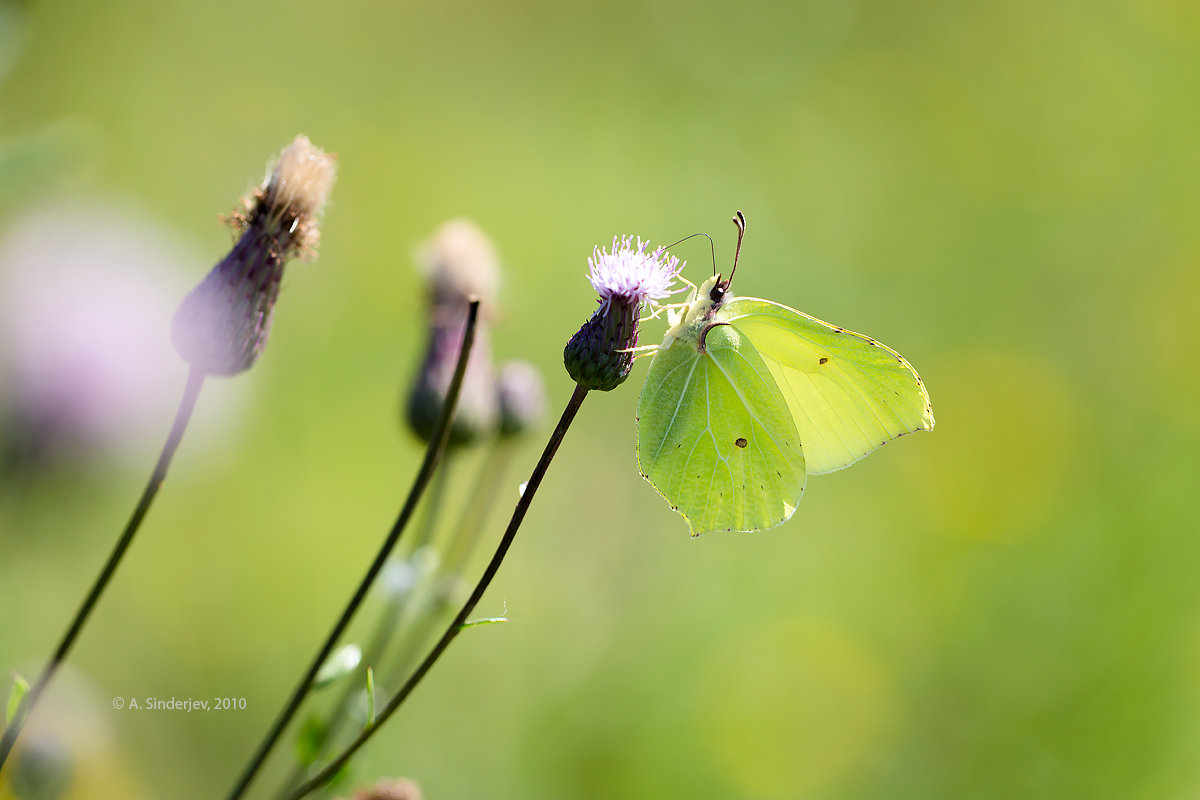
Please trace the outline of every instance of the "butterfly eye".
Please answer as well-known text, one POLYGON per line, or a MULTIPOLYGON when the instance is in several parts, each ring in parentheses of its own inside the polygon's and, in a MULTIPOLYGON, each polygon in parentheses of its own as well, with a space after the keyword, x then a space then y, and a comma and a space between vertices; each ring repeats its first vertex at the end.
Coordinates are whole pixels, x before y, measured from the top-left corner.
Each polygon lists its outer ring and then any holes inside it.
POLYGON ((722 281, 719 275, 717 280, 710 292, 710 298, 712 302, 719 303, 723 300, 728 288, 728 281, 722 281))

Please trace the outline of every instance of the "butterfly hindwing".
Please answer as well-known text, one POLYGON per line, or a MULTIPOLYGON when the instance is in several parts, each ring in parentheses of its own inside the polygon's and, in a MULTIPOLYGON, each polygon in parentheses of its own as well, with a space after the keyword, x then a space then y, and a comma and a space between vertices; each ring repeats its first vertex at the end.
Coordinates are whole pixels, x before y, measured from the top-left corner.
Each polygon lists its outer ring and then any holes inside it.
POLYGON ((828 324, 783 305, 754 298, 735 297, 727 301, 714 316, 717 321, 727 322, 753 343, 788 406, 803 446, 808 473, 821 475, 850 465, 887 441, 913 431, 933 429, 934 421, 928 395, 916 371, 895 351, 869 338, 828 324))
POLYGON ((698 336, 677 337, 656 354, 647 376, 638 407, 638 459, 641 472, 687 521, 693 535, 716 530, 758 530, 778 525, 792 515, 805 484, 805 459, 790 410, 769 368, 748 338, 729 325, 715 325, 703 337, 703 349, 698 336))

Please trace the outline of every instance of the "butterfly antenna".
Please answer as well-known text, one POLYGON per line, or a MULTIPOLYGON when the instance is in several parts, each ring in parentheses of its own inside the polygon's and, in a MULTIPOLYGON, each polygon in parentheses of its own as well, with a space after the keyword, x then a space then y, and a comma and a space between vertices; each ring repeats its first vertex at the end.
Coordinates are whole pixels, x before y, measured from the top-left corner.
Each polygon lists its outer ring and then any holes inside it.
POLYGON ((738 236, 734 260, 729 277, 722 282, 722 286, 726 291, 731 284, 737 265, 741 247, 746 228, 746 221, 742 212, 738 210, 732 220, 738 229, 738 236))
POLYGON ((666 246, 664 249, 669 249, 692 238, 702 236, 709 240, 710 246, 710 252, 712 257, 713 269, 714 275, 716 271, 715 246, 711 236, 706 233, 701 232, 692 234, 666 246))

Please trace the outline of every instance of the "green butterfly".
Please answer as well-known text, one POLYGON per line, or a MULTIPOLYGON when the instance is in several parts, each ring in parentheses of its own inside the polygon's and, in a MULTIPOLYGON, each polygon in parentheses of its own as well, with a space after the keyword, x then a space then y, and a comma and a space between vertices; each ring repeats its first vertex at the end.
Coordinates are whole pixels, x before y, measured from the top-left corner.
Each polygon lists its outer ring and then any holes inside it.
MULTIPOLYGON (((757 531, 788 521, 801 498, 808 474, 823 474, 847 467, 892 439, 913 431, 932 430, 935 424, 929 397, 916 371, 901 355, 871 338, 826 323, 788 307, 762 299, 733 296, 728 292, 737 263, 737 255, 728 280, 715 275, 693 291, 683 312, 672 315, 672 324, 654 356, 640 396, 637 417, 638 464, 642 474, 687 522, 693 536, 710 531, 757 531)), ((745 228, 745 218, 738 211, 738 254, 745 228)))

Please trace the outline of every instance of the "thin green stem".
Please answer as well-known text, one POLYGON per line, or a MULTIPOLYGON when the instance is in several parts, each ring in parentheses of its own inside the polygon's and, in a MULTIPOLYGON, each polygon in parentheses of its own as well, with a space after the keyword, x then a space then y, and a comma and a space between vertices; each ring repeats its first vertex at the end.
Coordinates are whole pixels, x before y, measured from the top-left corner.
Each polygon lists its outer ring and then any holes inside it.
POLYGON ((413 542, 411 551, 415 553, 431 543, 437 531, 442 516, 441 512, 447 486, 449 482, 449 475, 456 460, 455 455, 455 449, 448 447, 440 467, 433 477, 426 502, 426 512, 419 528, 417 537, 413 542))
POLYGON ((285 800, 299 800, 327 783, 399 708, 452 642, 492 581, 511 545, 537 490, 569 427, 588 392, 586 388, 578 384, 532 473, 501 540, 492 558, 470 596, 431 651, 393 698, 377 713, 375 724, 367 726, 345 749, 314 776, 287 795, 285 800))
POLYGON ((109 556, 50 659, 20 704, 0 743, 0 771, 9 756, 28 717, 60 666, 64 662, 98 601, 116 571, 165 479, 170 464, 189 422, 205 378, 205 373, 193 367, 190 371, 175 419, 151 476, 130 518, 109 556))
POLYGON ((456 580, 474 550, 489 512, 497 495, 501 480, 505 473, 513 449, 512 436, 501 436, 495 439, 480 470, 470 497, 448 543, 443 570, 447 577, 456 580))
POLYGON ((429 440, 424 459, 397 519, 359 585, 285 705, 248 763, 228 796, 228 800, 235 800, 243 796, 310 690, 317 673, 348 626, 406 527, 446 448, 453 416, 461 389, 469 354, 475 338, 479 301, 474 299, 470 304, 458 360, 437 425, 429 440))
POLYGON ((384 685, 391 685, 393 677, 399 682, 418 662, 431 635, 462 593, 459 585, 462 571, 482 534, 483 524, 494 500, 512 448, 508 437, 499 437, 494 442, 479 472, 462 513, 446 544, 444 556, 438 560, 437 568, 420 589, 421 594, 410 601, 410 612, 402 625, 397 628, 404 634, 388 660, 386 670, 375 665, 376 676, 384 676, 384 685))
MULTIPOLYGON (((344 678, 346 685, 338 700, 331 708, 325 724, 321 729, 313 751, 317 759, 340 731, 341 726, 349 715, 352 703, 365 685, 366 670, 378 663, 379 658, 403 614, 404 607, 390 600, 363 655, 359 668, 351 675, 344 678)), ((309 766, 298 759, 274 794, 276 798, 283 797, 289 789, 302 781, 309 766)))
MULTIPOLYGON (((360 665, 347 679, 337 702, 331 706, 324 725, 320 728, 313 746, 313 752, 318 758, 340 732, 341 726, 348 717, 352 703, 362 690, 367 669, 374 667, 377 675, 379 661, 408 611, 417 589, 415 585, 406 596, 397 598, 389 597, 374 633, 363 651, 360 665)), ((431 541, 439 523, 449 471, 455 458, 455 449, 449 448, 427 491, 423 518, 411 552, 415 555, 431 541)), ((279 797, 303 780, 307 765, 298 760, 274 796, 279 797)))

